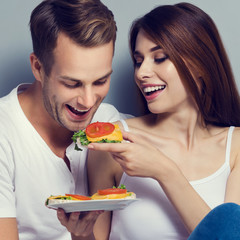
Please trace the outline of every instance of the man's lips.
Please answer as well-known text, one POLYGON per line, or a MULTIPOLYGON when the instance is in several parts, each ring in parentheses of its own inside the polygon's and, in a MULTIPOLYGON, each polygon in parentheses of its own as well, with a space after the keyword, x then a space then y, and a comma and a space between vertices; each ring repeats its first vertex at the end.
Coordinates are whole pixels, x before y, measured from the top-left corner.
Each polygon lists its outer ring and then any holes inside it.
POLYGON ((71 117, 76 120, 81 120, 87 117, 90 112, 91 109, 78 109, 69 105, 66 105, 68 111, 71 117))
POLYGON ((69 105, 66 105, 69 110, 73 113, 77 115, 81 115, 84 114, 89 111, 89 109, 83 110, 75 108, 69 105))

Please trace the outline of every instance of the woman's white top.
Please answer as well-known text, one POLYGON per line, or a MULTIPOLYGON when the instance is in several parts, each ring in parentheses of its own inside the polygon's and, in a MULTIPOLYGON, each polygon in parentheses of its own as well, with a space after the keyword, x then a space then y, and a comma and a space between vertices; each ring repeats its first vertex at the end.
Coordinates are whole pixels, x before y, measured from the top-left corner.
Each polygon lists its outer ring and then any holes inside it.
MULTIPOLYGON (((127 240, 131 239, 135 240, 158 239, 171 240, 169 239, 180 240, 186 240, 189 235, 184 225, 175 209, 170 202, 159 184, 156 180, 150 178, 130 177, 124 173, 120 183, 126 185, 128 189, 136 193, 137 198, 142 199, 130 205, 125 209, 113 212, 110 240, 127 240)), ((234 127, 230 127, 228 133, 226 148, 226 155, 224 164, 214 173, 207 177, 196 181, 190 181, 190 183, 193 187, 210 207, 212 208, 224 202, 226 185, 230 172, 230 154, 232 134, 234 127)), ((129 131, 128 127, 125 121, 122 121, 125 131, 129 131)))

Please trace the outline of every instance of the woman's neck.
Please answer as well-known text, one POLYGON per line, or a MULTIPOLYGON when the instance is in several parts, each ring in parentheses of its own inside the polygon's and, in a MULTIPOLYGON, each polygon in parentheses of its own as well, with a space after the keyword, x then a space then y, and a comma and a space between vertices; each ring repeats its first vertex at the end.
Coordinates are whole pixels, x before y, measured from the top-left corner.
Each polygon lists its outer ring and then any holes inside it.
POLYGON ((195 142, 209 134, 208 128, 203 126, 199 112, 194 109, 187 109, 185 110, 180 112, 172 113, 167 113, 155 115, 155 128, 158 128, 158 131, 161 132, 161 135, 166 137, 175 139, 181 143, 181 144, 187 146, 185 147, 189 149, 194 146, 195 142))

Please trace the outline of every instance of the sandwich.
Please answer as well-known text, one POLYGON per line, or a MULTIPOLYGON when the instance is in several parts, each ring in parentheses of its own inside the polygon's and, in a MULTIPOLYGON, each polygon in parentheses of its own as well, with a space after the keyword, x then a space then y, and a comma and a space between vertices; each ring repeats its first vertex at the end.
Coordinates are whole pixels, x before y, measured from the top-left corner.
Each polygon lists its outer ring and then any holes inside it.
POLYGON ((113 186, 112 188, 102 189, 98 190, 96 193, 91 196, 87 196, 75 194, 69 194, 53 196, 53 195, 48 198, 47 199, 45 203, 46 207, 52 204, 56 204, 63 203, 81 201, 101 200, 112 199, 135 199, 137 195, 133 192, 128 192, 125 186, 126 185, 122 185, 118 187, 113 186))
POLYGON ((66 194, 64 195, 60 195, 54 196, 52 195, 48 198, 47 199, 45 203, 46 206, 53 204, 60 203, 70 202, 77 201, 85 201, 92 200, 92 198, 87 196, 75 194, 66 194))
POLYGON ((98 200, 115 199, 134 199, 136 198, 136 194, 134 192, 130 192, 126 189, 125 185, 121 185, 120 187, 116 188, 116 187, 104 189, 98 190, 97 193, 94 194, 90 197, 94 200, 98 200))
POLYGON ((121 131, 118 125, 117 124, 113 124, 109 122, 95 122, 88 125, 85 130, 78 130, 80 131, 74 133, 72 137, 72 139, 75 144, 75 150, 82 150, 79 146, 79 145, 86 146, 90 143, 94 142, 103 143, 115 143, 120 142, 124 139, 123 138, 121 131))

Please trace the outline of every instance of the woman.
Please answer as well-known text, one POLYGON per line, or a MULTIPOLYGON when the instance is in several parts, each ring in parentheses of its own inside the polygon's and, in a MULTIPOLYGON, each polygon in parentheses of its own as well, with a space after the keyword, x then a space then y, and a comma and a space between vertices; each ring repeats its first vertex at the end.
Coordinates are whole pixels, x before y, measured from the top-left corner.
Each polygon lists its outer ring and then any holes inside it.
MULTIPOLYGON (((232 234, 227 238, 224 227, 229 219, 225 211, 229 212, 236 208, 239 215, 238 205, 240 201, 240 105, 239 96, 228 59, 219 35, 214 23, 208 15, 197 7, 187 3, 157 7, 133 23, 130 34, 130 44, 135 72, 135 80, 145 100, 150 113, 144 116, 129 119, 125 122, 119 123, 124 130, 123 135, 126 142, 114 144, 90 144, 89 149, 102 151, 92 151, 88 163, 89 186, 91 194, 100 188, 123 184, 131 191, 135 192, 140 201, 132 204, 122 211, 113 211, 110 239, 145 239, 187 239, 192 232, 190 239, 218 239, 217 233, 224 239, 240 239, 237 230, 234 236, 230 228, 227 235, 232 234), (213 226, 212 221, 216 220, 216 215, 219 222, 213 226), (219 218, 223 212, 225 219, 219 218), (237 204, 222 204, 232 202, 237 204), (210 230, 206 231, 206 225, 210 230), (218 226, 222 231, 217 230, 218 226)), ((110 214, 106 212, 99 217, 94 232, 102 239, 107 238, 110 228, 110 214)), ((234 222, 240 227, 239 218, 235 218, 234 222)))

